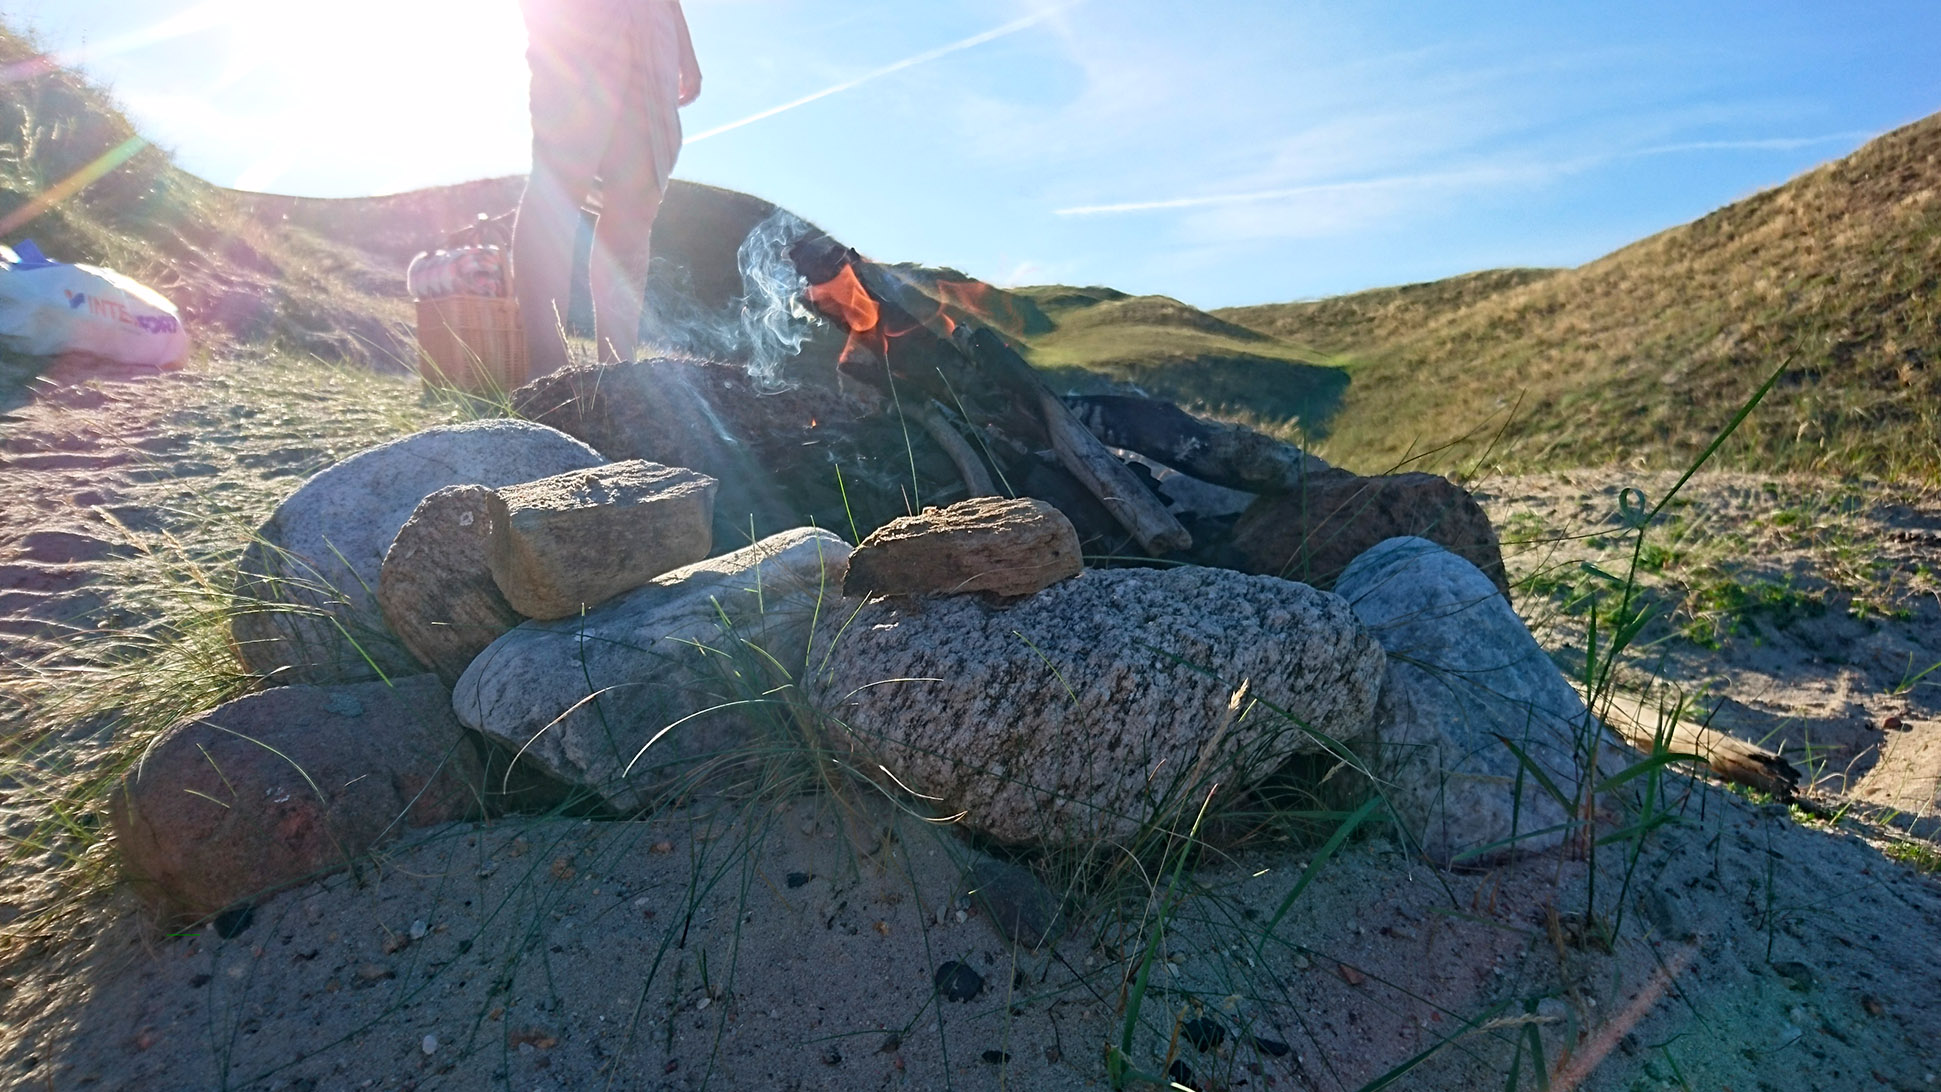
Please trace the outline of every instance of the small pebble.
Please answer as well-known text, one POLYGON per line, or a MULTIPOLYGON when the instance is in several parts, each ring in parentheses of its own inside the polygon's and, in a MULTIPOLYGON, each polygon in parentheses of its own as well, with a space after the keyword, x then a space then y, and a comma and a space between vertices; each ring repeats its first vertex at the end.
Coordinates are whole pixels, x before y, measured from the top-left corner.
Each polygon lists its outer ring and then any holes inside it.
POLYGON ((416 940, 423 940, 428 934, 429 928, 426 922, 422 920, 414 920, 411 924, 409 931, 411 939, 416 940))
POLYGON ((424 1054, 429 1056, 435 1053, 439 1047, 439 1042, 435 1034, 426 1034, 421 1042, 421 1049, 424 1054))
POLYGON ((967 1002, 975 998, 984 988, 984 978, 972 968, 962 962, 950 961, 940 966, 933 977, 934 986, 945 999, 950 1001, 967 1002))
POLYGON ((1209 1018, 1198 1018, 1183 1022, 1180 1027, 1181 1036, 1199 1052, 1206 1053, 1217 1049, 1226 1039, 1226 1029, 1218 1022, 1209 1018))
POLYGON ((248 929, 254 923, 255 911, 253 905, 245 904, 224 911, 215 917, 213 925, 218 935, 225 939, 233 939, 248 929))
POLYGON ((814 878, 812 874, 803 872, 790 872, 786 879, 786 886, 791 889, 798 889, 808 884, 814 878))
POLYGON ((1252 1045, 1263 1055, 1276 1058, 1283 1057, 1291 1053, 1291 1047, 1284 1042, 1265 1038, 1256 1035, 1251 1037, 1252 1045))

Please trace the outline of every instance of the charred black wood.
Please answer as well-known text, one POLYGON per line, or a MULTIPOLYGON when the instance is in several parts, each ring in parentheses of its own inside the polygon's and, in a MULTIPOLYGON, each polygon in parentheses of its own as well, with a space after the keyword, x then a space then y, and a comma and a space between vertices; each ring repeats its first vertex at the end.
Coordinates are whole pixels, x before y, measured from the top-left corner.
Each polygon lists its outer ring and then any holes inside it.
POLYGON ((1030 366, 993 331, 966 325, 957 329, 955 343, 982 376, 999 387, 1013 392, 1019 402, 1035 402, 1035 416, 1060 464, 1092 494, 1151 556, 1162 557, 1191 548, 1192 536, 1167 510, 1166 505, 1139 481, 1136 476, 1073 416, 1064 403, 1047 388, 1030 366))
POLYGON ((1308 476, 1329 469, 1328 464, 1295 447, 1245 427, 1191 415, 1170 402, 1125 395, 1066 396, 1064 402, 1091 433, 1108 446, 1129 450, 1207 482, 1252 493, 1282 493, 1298 490, 1308 476))

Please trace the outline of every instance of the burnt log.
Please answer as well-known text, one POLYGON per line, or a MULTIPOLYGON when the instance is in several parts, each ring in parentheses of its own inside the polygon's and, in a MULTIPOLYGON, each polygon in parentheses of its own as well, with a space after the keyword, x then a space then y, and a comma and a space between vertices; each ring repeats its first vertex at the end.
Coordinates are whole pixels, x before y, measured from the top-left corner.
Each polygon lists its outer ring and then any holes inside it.
POLYGON ((1067 396, 1064 401, 1074 415, 1098 439, 1111 447, 1129 450, 1201 480, 1232 489, 1259 494, 1279 494, 1299 489, 1308 476, 1331 469, 1325 462, 1295 447, 1240 425, 1198 417, 1167 401, 1124 395, 1067 396))
MULTIPOLYGON (((968 424, 998 443, 985 443, 985 450, 1018 471, 1017 457, 1044 450, 1150 554, 1160 557, 1190 548, 1193 538, 1128 468, 1079 422, 1029 365, 993 331, 956 322, 922 289, 818 232, 795 243, 790 258, 811 286, 810 298, 823 313, 849 330, 853 340, 839 367, 844 376, 879 386, 899 411, 913 395, 959 409, 968 424), (1009 459, 995 454, 998 446, 1009 450, 1009 459)), ((998 465, 998 477, 1011 477, 998 465)))
POLYGON ((1048 389, 1024 360, 992 331, 961 325, 954 340, 963 353, 978 366, 980 373, 1013 392, 1021 403, 1035 401, 1038 418, 1059 464, 1085 487, 1139 543, 1152 556, 1164 556, 1191 548, 1192 537, 1144 482, 1073 416, 1066 404, 1048 389))

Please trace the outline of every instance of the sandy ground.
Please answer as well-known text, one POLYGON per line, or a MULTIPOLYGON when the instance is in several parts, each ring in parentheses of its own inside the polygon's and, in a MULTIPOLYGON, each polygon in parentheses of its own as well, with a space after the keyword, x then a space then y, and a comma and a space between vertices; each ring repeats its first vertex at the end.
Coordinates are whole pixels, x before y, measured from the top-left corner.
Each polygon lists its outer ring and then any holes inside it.
MULTIPOLYGON (((1642 575, 1650 601, 1663 605, 1663 621, 1646 629, 1627 676, 1633 692, 1686 699, 1694 719, 1787 756, 1819 792, 1856 799, 1915 818, 1933 818, 1941 793, 1941 557, 1941 495, 1882 483, 1846 483, 1721 473, 1702 475, 1686 487, 1645 541, 1673 552, 1663 569, 1642 575), (1703 647, 1676 632, 1706 613, 1676 593, 1692 587, 1717 588, 1727 583, 1778 602, 1753 605, 1706 623, 1727 631, 1718 648, 1703 647)), ((1653 506, 1667 495, 1678 476, 1604 470, 1486 482, 1486 505, 1503 535, 1513 580, 1544 573, 1570 581, 1587 561, 1617 576, 1627 571, 1632 539, 1619 534, 1618 494, 1625 488, 1640 488, 1653 506)), ((1559 607, 1566 596, 1526 594, 1518 604, 1546 644, 1567 664, 1583 663, 1584 620, 1559 607)))
MULTIPOLYGON (((1155 1073, 1180 1060, 1193 1088, 1357 1089, 1428 1052, 1393 1088, 1529 1087, 1631 1089, 1933 1089, 1941 1072, 1941 884, 1884 854, 1893 832, 1849 818, 1831 826, 1681 776, 1664 779, 1655 808, 1614 798, 1603 832, 1652 821, 1649 836, 1479 872, 1441 873, 1411 860, 1379 829, 1324 863, 1291 902, 1316 849, 1289 844, 1205 857, 1170 897, 1166 878, 1123 867, 1116 897, 1098 898, 1048 953, 1017 952, 964 892, 959 870, 976 856, 953 832, 881 807, 806 795, 749 806, 708 799, 628 824, 528 818, 425 830, 361 869, 266 900, 249 921, 168 934, 120 889, 67 893, 52 885, 60 847, 23 849, 38 800, 15 783, 0 785, 0 814, 16 850, 1 878, 0 1088, 563 1089, 1105 1088, 1104 1049, 1131 1029, 1133 1063, 1155 1073), (940 997, 937 973, 952 961, 973 969, 982 985, 967 1001, 940 997), (1204 1052, 1187 1041, 1187 1020, 1225 1033, 1204 1052), (1143 965, 1149 985, 1135 1013, 1128 1001, 1143 965)), ((1714 652, 1673 635, 1687 620, 1673 609, 1631 682, 1684 692, 1717 723, 1807 764, 1830 800, 1843 792, 1914 815, 1933 811, 1941 738, 1934 675, 1904 683, 1941 656, 1941 618, 1922 569, 1941 528, 1941 505, 1875 488, 1846 492, 1825 483, 1708 475, 1691 493, 1689 555, 1653 578, 1699 583, 1707 543, 1719 544, 1748 582, 1785 573, 1824 601, 1822 611, 1751 611, 1714 652)), ((76 633, 141 621, 140 559, 96 511, 109 510, 139 537, 206 533, 214 509, 259 513, 316 466, 356 450, 359 422, 260 405, 234 370, 157 377, 61 375, 8 413, 0 446, 0 623, 13 695, 36 655, 71 656, 76 633)), ((1485 483, 1517 573, 1572 572, 1582 559, 1610 566, 1618 488, 1669 484, 1604 471, 1485 483)), ((1561 593, 1528 593, 1518 605, 1565 664, 1582 655, 1583 629, 1561 593)))

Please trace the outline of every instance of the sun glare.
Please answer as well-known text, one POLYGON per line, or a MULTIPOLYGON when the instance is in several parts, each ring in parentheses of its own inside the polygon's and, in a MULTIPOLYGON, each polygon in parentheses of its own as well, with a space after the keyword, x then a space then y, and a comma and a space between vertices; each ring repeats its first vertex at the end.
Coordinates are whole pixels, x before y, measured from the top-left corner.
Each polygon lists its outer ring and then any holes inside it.
POLYGON ((322 157, 339 156, 394 167, 400 180, 447 174, 440 166, 490 160, 493 148, 515 157, 526 142, 524 32, 515 0, 342 0, 320 7, 242 0, 214 0, 226 55, 202 93, 217 104, 254 156, 234 181, 242 189, 274 188, 299 165, 312 166, 322 157))

